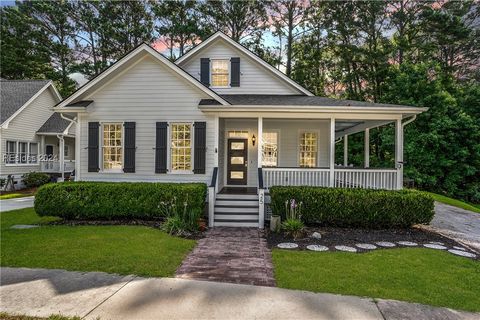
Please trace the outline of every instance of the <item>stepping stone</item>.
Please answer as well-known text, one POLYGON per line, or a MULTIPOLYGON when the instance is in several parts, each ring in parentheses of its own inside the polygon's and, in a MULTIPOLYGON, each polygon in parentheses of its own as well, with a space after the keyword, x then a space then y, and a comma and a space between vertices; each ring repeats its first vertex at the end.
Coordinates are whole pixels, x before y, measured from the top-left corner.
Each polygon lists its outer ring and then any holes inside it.
POLYGON ((362 249, 371 250, 376 249, 377 247, 377 246, 370 244, 362 243, 360 244, 356 244, 356 246, 362 249))
POLYGON ((428 243, 433 244, 444 246, 444 243, 442 242, 432 241, 428 243))
POLYGON ((461 250, 460 250, 451 249, 447 251, 453 254, 465 257, 474 258, 476 258, 476 254, 475 254, 461 250))
POLYGON ((328 251, 329 249, 328 247, 320 245, 309 245, 306 247, 308 250, 315 251, 328 251))
POLYGON ((336 249, 340 251, 349 252, 357 252, 357 249, 353 247, 341 245, 337 246, 335 246, 335 250, 336 249))
POLYGON ((377 245, 383 247, 395 247, 396 245, 395 243, 384 241, 380 241, 382 242, 376 242, 377 245))
POLYGON ((298 244, 294 243, 281 243, 277 245, 278 248, 287 249, 291 249, 298 248, 298 244))
POLYGON ((465 251, 468 250, 462 247, 457 246, 453 246, 453 248, 456 250, 460 250, 465 251))
POLYGON ((404 246, 418 246, 418 244, 414 242, 406 241, 398 241, 397 243, 404 246))
POLYGON ((14 225, 9 228, 14 229, 28 229, 40 227, 37 225, 14 225))
POLYGON ((435 244, 429 243, 426 244, 423 245, 423 246, 428 248, 440 250, 444 250, 448 248, 442 245, 435 244))

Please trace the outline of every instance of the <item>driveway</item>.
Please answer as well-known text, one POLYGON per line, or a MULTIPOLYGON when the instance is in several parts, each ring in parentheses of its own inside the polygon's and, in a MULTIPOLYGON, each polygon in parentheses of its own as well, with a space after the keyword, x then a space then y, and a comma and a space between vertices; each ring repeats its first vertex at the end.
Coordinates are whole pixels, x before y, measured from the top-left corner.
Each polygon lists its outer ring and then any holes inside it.
POLYGON ((0 212, 8 211, 13 210, 31 207, 35 206, 34 205, 34 196, 30 196, 30 197, 17 198, 13 199, 0 200, 0 212))
POLYGON ((429 226, 429 229, 465 244, 480 253, 480 214, 452 206, 437 202, 435 204, 435 215, 429 226))
POLYGON ((476 314, 397 301, 365 298, 291 290, 269 287, 168 278, 141 278, 133 276, 122 276, 96 272, 87 273, 58 270, 15 268, 0 268, 0 312, 38 316, 48 316, 52 314, 61 314, 67 316, 79 316, 88 319, 259 319, 371 319, 375 320, 412 319, 440 319, 444 320, 479 319, 480 314, 476 314))

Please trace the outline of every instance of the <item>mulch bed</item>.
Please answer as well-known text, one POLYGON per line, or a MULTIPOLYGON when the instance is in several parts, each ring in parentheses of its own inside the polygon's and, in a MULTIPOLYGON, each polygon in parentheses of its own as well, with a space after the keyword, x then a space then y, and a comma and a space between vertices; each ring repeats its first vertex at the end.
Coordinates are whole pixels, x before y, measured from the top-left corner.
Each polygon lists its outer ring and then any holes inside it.
MULTIPOLYGON (((160 229, 163 223, 163 220, 59 220, 57 221, 49 222, 48 225, 54 225, 77 226, 117 226, 121 225, 140 226, 145 226, 153 228, 160 229)), ((196 240, 201 239, 205 237, 204 232, 198 231, 198 232, 179 235, 179 237, 183 238, 196 240)))
MULTIPOLYGON (((304 238, 293 241, 293 239, 285 236, 282 232, 276 233, 266 230, 266 237, 269 248, 276 247, 279 243, 290 242, 298 243, 299 247, 295 250, 307 250, 306 246, 314 244, 326 246, 331 250, 335 250, 334 246, 343 245, 354 247, 355 244, 364 243, 375 244, 375 242, 385 241, 389 242, 406 241, 416 242, 420 245, 432 242, 441 242, 448 247, 458 246, 465 247, 455 241, 435 233, 430 232, 416 228, 404 229, 375 230, 365 229, 338 228, 332 227, 307 227, 304 238), (321 234, 321 239, 315 239, 310 237, 314 231, 321 234)), ((359 252, 372 251, 355 247, 359 252)), ((391 249, 404 247, 398 244, 391 249)))

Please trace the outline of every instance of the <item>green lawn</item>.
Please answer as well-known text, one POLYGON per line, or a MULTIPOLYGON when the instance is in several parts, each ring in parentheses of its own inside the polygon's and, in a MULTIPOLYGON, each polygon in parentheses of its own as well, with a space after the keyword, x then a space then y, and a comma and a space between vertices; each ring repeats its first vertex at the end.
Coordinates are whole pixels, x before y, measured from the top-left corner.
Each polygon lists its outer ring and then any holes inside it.
POLYGON ((15 224, 35 224, 42 223, 56 219, 51 217, 38 217, 32 208, 24 209, 0 213, 1 231, 1 265, 13 267, 52 268, 80 271, 101 271, 111 273, 166 277, 174 275, 175 270, 195 245, 196 241, 173 237, 157 229, 140 226, 45 226, 38 228, 18 230, 8 228, 15 224))
POLYGON ((480 205, 474 205, 455 199, 442 195, 434 193, 428 192, 435 200, 436 201, 447 204, 453 206, 479 213, 480 213, 480 205))
POLYGON ((401 249, 378 250, 367 253, 357 254, 338 252, 318 252, 292 251, 273 249, 273 258, 277 285, 284 288, 362 296, 400 300, 473 311, 480 312, 480 262, 465 258, 456 256, 446 252, 423 248, 405 248, 401 249))

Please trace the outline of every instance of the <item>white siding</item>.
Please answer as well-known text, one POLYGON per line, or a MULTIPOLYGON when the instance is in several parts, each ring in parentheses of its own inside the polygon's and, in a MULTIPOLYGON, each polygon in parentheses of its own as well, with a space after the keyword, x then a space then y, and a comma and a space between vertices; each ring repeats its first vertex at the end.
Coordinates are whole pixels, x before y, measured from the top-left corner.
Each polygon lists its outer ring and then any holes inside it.
MULTIPOLYGON (((50 109, 56 104, 58 100, 52 93, 50 89, 43 91, 43 92, 22 111, 9 123, 8 129, 2 129, 0 132, 0 139, 1 143, 0 148, 0 153, 3 157, 6 151, 6 141, 10 140, 32 142, 37 142, 40 148, 40 139, 35 133, 53 113, 50 109)), ((25 173, 32 171, 39 171, 40 167, 39 165, 5 165, 3 159, 1 159, 0 170, 1 177, 13 174, 18 177, 25 173)), ((42 152, 39 149, 39 154, 42 152)))
POLYGON ((163 181, 184 182, 195 181, 208 183, 211 178, 214 150, 213 146, 215 134, 214 129, 214 117, 203 114, 198 108, 198 104, 201 99, 209 98, 206 94, 180 76, 148 55, 127 71, 88 98, 95 101, 89 108, 89 113, 80 117, 80 128, 81 132, 80 145, 80 180, 115 181, 163 181), (207 121, 207 145, 206 174, 154 174, 155 155, 154 151, 155 141, 155 123, 164 121, 171 122, 184 122, 207 121), (86 148, 88 144, 88 125, 89 121, 108 122, 121 122, 132 121, 136 122, 136 173, 129 173, 88 172, 88 154, 86 148))
POLYGON ((301 132, 310 131, 317 132, 318 136, 317 147, 318 145, 317 166, 320 167, 329 167, 329 120, 287 120, 264 119, 263 130, 265 132, 270 130, 279 132, 278 140, 279 140, 279 159, 278 167, 299 167, 299 144, 301 132))
POLYGON ((200 58, 221 59, 229 59, 232 57, 240 57, 240 67, 241 71, 240 82, 240 87, 226 88, 213 88, 211 89, 220 94, 303 94, 288 83, 278 77, 254 60, 223 40, 218 39, 188 59, 180 65, 184 70, 199 80, 200 80, 200 58))

